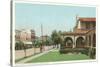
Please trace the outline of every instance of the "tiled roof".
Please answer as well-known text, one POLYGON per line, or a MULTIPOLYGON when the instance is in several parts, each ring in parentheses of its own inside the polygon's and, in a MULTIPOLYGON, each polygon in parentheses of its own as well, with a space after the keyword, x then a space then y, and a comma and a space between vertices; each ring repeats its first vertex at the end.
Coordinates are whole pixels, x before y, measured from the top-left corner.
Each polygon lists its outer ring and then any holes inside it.
POLYGON ((88 32, 90 30, 84 30, 78 29, 74 32, 77 33, 84 33, 84 34, 88 32))
POLYGON ((89 21, 95 22, 96 20, 96 18, 79 18, 80 21, 91 22, 89 21))
MULTIPOLYGON (((91 31, 92 30, 96 30, 94 29, 77 29, 73 32, 63 32, 62 35, 83 35, 91 31)), ((96 22, 96 18, 91 18, 87 17, 89 18, 83 17, 79 17, 79 21, 86 22, 96 22)))
POLYGON ((63 35, 83 35, 90 31, 91 30, 83 30, 79 29, 73 32, 64 32, 63 35))

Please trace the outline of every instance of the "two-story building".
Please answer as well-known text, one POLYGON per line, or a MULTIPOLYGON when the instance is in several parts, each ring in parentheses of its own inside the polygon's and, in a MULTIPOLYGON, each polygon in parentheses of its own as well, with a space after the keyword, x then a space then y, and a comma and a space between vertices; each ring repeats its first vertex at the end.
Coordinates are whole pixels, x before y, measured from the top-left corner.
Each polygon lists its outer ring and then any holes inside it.
POLYGON ((36 40, 35 39, 35 31, 30 29, 26 30, 27 29, 24 29, 20 30, 15 30, 15 41, 17 42, 21 41, 22 42, 28 46, 30 47, 32 45, 32 41, 36 40))
POLYGON ((91 47, 96 47, 96 18, 92 17, 78 17, 76 21, 76 24, 73 30, 73 32, 65 32, 62 34, 62 38, 64 42, 66 45, 66 47, 75 48, 91 47))

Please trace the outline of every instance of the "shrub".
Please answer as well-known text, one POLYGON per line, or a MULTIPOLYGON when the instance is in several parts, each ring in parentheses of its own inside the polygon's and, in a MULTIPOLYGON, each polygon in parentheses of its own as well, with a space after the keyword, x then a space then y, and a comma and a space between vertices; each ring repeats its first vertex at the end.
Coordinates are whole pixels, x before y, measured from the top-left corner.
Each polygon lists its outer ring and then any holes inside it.
POLYGON ((90 54, 90 58, 95 59, 96 55, 96 48, 91 48, 89 52, 90 54))
POLYGON ((87 55, 89 54, 89 48, 84 48, 84 50, 81 50, 81 53, 87 55))
POLYGON ((89 51, 89 48, 62 48, 62 50, 61 48, 59 52, 62 54, 65 53, 69 53, 69 52, 73 53, 77 53, 81 52, 83 54, 88 55, 89 51))
POLYGON ((24 48, 24 43, 20 41, 18 42, 16 42, 15 45, 15 50, 23 50, 24 48))

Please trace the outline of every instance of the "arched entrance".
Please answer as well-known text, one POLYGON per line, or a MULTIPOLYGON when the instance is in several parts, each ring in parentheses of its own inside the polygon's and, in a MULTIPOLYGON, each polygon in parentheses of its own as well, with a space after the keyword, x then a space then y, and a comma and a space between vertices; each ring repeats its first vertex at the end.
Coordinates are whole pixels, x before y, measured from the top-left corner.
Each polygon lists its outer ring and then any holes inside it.
POLYGON ((66 37, 64 41, 64 42, 66 46, 67 47, 72 48, 73 46, 73 41, 71 37, 66 37))
POLYGON ((79 47, 84 47, 85 45, 85 41, 83 37, 78 37, 76 41, 76 47, 81 48, 79 47))

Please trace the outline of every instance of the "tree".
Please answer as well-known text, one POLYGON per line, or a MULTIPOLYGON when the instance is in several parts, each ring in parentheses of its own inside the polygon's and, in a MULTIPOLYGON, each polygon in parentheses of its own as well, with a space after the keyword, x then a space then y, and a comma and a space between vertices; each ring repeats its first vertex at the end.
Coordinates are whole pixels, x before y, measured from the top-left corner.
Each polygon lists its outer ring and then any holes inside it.
POLYGON ((32 44, 34 48, 34 55, 36 52, 36 48, 35 50, 36 44, 36 38, 33 42, 32 40, 32 44))
POLYGON ((36 52, 35 49, 36 48, 40 48, 40 52, 42 52, 42 45, 41 47, 42 42, 38 39, 37 39, 33 41, 34 50, 34 54, 36 52))
POLYGON ((19 41, 19 43, 24 51, 25 55, 26 58, 26 45, 21 41, 19 41))
POLYGON ((15 44, 15 50, 19 50, 20 49, 20 45, 17 41, 15 44))
POLYGON ((61 35, 61 31, 57 32, 58 31, 54 30, 51 35, 52 40, 55 46, 57 46, 58 49, 58 45, 62 43, 61 35))
POLYGON ((50 46, 52 44, 52 40, 49 36, 44 42, 44 43, 46 46, 50 46))
POLYGON ((35 47, 40 47, 41 42, 38 40, 36 40, 35 43, 35 47))

